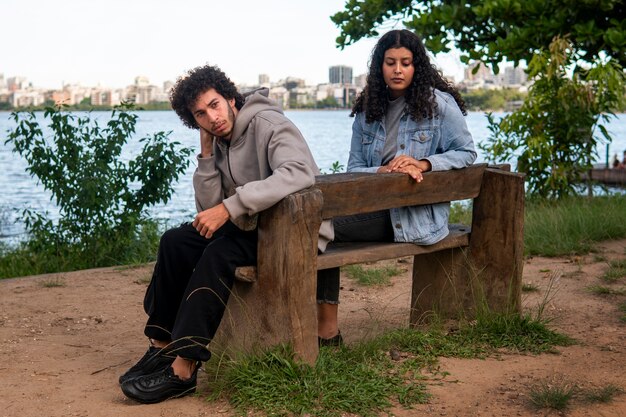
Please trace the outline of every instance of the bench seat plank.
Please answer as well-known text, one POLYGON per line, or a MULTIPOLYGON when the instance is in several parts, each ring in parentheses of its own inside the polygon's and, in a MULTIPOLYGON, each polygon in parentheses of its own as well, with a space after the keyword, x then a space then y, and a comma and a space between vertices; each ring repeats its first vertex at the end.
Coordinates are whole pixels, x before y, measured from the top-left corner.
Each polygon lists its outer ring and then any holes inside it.
MULTIPOLYGON (((337 243, 330 245, 326 251, 317 257, 317 269, 319 270, 367 262, 373 262, 386 259, 392 259, 429 253, 451 248, 465 247, 469 245, 469 226, 452 223, 449 227, 450 233, 446 238, 432 245, 417 245, 410 243, 376 242, 357 242, 337 243)), ((245 282, 255 282, 257 278, 257 271, 255 266, 245 266, 236 268, 235 275, 237 280, 245 282)))
POLYGON ((376 242, 361 242, 339 243, 334 244, 328 247, 327 251, 322 254, 318 255, 317 268, 319 270, 353 264, 357 264, 367 262, 373 262, 388 259, 392 259, 429 253, 451 248, 465 247, 469 245, 469 227, 466 226, 462 228, 451 228, 449 235, 442 240, 432 245, 418 245, 410 243, 376 242))

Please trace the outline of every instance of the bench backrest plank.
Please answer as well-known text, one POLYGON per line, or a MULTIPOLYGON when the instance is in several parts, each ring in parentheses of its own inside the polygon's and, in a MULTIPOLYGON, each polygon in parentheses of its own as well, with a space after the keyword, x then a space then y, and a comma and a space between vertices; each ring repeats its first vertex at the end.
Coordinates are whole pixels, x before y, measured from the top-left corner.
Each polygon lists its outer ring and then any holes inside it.
POLYGON ((377 211, 397 207, 437 203, 476 198, 480 192, 482 177, 487 165, 483 164, 476 164, 462 170, 455 170, 424 173, 424 179, 421 183, 417 183, 405 174, 378 174, 360 173, 330 174, 317 176, 315 187, 322 191, 324 202, 322 210, 322 219, 328 219, 339 216, 377 211))

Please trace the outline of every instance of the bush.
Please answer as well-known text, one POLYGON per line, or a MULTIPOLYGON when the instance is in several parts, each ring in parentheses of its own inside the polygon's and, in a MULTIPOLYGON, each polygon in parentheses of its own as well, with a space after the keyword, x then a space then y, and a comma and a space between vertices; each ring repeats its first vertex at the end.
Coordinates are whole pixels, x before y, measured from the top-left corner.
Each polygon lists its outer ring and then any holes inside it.
POLYGON ((180 143, 169 141, 169 133, 159 132, 141 139, 143 150, 127 162, 123 162, 121 156, 124 146, 134 133, 138 116, 132 112, 132 105, 123 105, 112 110, 111 118, 103 129, 88 115, 80 117, 61 107, 47 107, 43 117, 48 120, 50 134, 46 135, 33 112, 15 112, 10 115, 17 126, 8 132, 6 143, 12 144, 14 152, 19 153, 28 163, 27 173, 36 176, 46 190, 50 191, 60 213, 60 219, 53 221, 47 215, 28 209, 24 210, 25 224, 30 237, 25 246, 30 251, 50 255, 55 252, 60 256, 69 253, 91 260, 99 266, 106 258, 113 262, 126 250, 113 242, 134 246, 147 230, 154 234, 154 224, 146 220, 146 209, 151 205, 167 202, 173 193, 171 186, 187 168, 191 149, 180 147, 180 143))
POLYGON ((517 158, 517 171, 526 173, 527 188, 529 195, 552 198, 559 198, 577 194, 576 186, 587 171, 593 167, 596 145, 603 140, 610 142, 611 138, 604 124, 613 116, 612 109, 619 108, 624 99, 623 95, 626 78, 622 69, 616 61, 598 62, 589 70, 576 67, 572 77, 568 77, 569 70, 575 63, 577 57, 573 54, 570 42, 566 39, 556 37, 550 47, 550 51, 541 51, 529 62, 529 77, 536 78, 521 108, 497 121, 489 114, 490 137, 479 146, 486 154, 489 161, 502 162, 517 158))

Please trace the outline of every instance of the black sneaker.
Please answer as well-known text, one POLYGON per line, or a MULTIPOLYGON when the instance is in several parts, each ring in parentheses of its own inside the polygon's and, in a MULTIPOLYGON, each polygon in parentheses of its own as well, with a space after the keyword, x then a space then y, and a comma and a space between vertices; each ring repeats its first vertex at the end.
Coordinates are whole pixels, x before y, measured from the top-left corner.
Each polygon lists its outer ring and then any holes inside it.
POLYGON ((122 384, 121 388, 124 394, 129 398, 141 403, 148 404, 157 403, 169 399, 182 397, 194 393, 196 389, 197 373, 201 363, 198 363, 191 377, 187 380, 183 380, 175 375, 171 366, 151 374, 137 377, 126 381, 122 384))
POLYGON ((130 368, 124 374, 119 377, 119 383, 121 384, 128 380, 144 375, 147 375, 166 368, 174 361, 176 355, 168 354, 164 354, 163 349, 151 345, 148 350, 138 362, 130 368))
POLYGON ((342 346, 343 344, 343 339, 341 334, 339 330, 337 335, 331 338, 322 338, 318 336, 318 343, 319 347, 335 347, 342 346))

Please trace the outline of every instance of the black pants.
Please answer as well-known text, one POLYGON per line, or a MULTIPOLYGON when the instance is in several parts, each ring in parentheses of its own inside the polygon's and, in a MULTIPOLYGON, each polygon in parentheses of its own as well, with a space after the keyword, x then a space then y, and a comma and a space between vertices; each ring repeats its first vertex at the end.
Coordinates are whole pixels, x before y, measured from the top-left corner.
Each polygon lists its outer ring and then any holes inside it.
POLYGON ((155 269, 144 299, 144 308, 149 317, 143 333, 150 338, 162 341, 172 340, 171 346, 177 355, 192 360, 206 361, 211 357, 207 346, 215 334, 222 318, 234 281, 234 273, 237 266, 256 265, 257 259, 257 231, 245 232, 228 222, 209 239, 202 237, 191 224, 187 223, 167 231, 161 237, 155 269))
MULTIPOLYGON (((378 241, 385 242, 394 242, 394 235, 389 212, 388 210, 375 212, 348 216, 337 217, 333 219, 333 223, 335 234, 334 242, 374 242, 378 241)), ((339 304, 340 277, 340 268, 332 268, 318 271, 317 284, 317 303, 339 304)))

